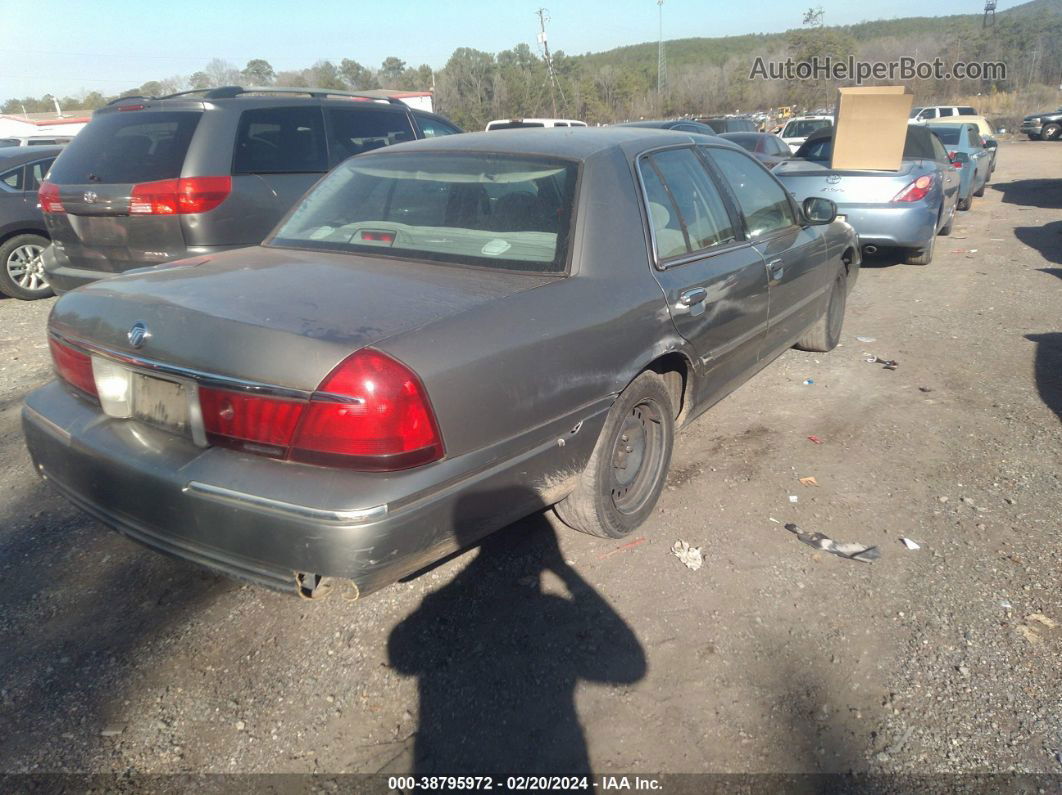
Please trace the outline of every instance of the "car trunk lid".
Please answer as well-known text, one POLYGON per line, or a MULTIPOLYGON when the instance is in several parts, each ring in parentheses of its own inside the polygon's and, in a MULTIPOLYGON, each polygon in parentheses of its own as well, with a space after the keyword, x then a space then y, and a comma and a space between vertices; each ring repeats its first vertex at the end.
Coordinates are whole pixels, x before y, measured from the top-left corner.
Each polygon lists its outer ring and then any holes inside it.
POLYGON ((554 280, 558 277, 355 255, 261 247, 252 247, 126 275, 122 279, 97 282, 63 296, 54 309, 51 326, 61 334, 112 350, 191 370, 300 390, 313 390, 340 361, 355 350, 474 307, 554 280), (150 334, 141 348, 133 347, 128 333, 139 321, 150 334))
POLYGON ((782 162, 773 171, 799 201, 812 195, 828 198, 839 204, 852 203, 887 203, 913 178, 912 173, 916 166, 916 161, 902 160, 899 171, 838 170, 830 169, 827 163, 796 159, 782 162))

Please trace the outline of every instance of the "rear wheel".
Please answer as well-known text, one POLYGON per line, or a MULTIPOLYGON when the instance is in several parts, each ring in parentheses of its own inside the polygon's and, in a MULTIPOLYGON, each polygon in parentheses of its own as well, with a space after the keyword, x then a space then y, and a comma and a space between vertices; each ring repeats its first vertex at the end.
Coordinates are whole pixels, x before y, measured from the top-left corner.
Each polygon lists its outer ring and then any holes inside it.
POLYGON ((47 238, 33 234, 15 235, 0 246, 0 292, 17 299, 26 300, 33 300, 46 297, 52 294, 52 290, 46 281, 41 256, 50 243, 47 238))
POLYGON ((1055 123, 1048 123, 1042 128, 1041 137, 1045 140, 1056 140, 1062 137, 1062 125, 1055 123))
POLYGON ((963 197, 959 199, 956 206, 958 210, 963 211, 967 211, 971 208, 973 201, 973 196, 977 194, 972 194, 964 199, 963 197))
POLYGON ((979 188, 972 194, 976 197, 984 197, 987 184, 989 174, 982 183, 979 188))
POLYGON ((906 257, 906 263, 910 265, 925 266, 931 263, 933 258, 936 236, 935 234, 924 248, 909 251, 906 257))
POLYGON ((610 411, 592 455, 574 491, 553 508, 564 523, 579 531, 600 537, 619 538, 627 535, 644 522, 654 508, 665 483, 672 451, 674 430, 674 408, 670 394, 663 380, 655 373, 643 372, 622 392, 610 411))
POLYGON ((826 309, 820 317, 795 344, 798 349, 816 352, 827 352, 833 350, 839 342, 845 314, 847 295, 847 274, 844 268, 841 268, 834 280, 826 309))

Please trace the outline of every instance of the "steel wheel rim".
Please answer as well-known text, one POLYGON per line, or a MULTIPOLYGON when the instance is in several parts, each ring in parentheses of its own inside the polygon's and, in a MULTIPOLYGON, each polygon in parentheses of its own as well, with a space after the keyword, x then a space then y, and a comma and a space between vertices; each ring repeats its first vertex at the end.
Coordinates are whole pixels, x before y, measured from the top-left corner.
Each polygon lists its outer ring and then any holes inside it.
POLYGON ((31 291, 39 291, 49 287, 44 277, 41 256, 45 247, 35 244, 25 244, 14 249, 8 257, 6 264, 7 274, 14 283, 21 288, 31 291))
POLYGON ((638 513, 651 498, 663 465, 665 433, 660 406, 654 400, 646 398, 633 406, 625 418, 612 449, 610 473, 610 489, 612 502, 619 512, 628 515, 638 513))

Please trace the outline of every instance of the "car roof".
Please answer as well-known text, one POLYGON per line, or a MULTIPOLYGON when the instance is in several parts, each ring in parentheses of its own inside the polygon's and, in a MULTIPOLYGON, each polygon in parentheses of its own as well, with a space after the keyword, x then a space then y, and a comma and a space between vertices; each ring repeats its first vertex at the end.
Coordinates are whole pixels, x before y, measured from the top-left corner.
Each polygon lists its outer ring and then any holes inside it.
POLYGON ((65 148, 61 146, 33 146, 31 147, 0 147, 0 168, 7 168, 57 155, 65 148))
POLYGON ((714 143, 738 149, 737 145, 717 136, 656 128, 611 126, 598 128, 529 128, 510 130, 503 137, 487 132, 475 132, 458 135, 437 137, 393 145, 368 152, 358 157, 372 157, 393 152, 410 150, 508 154, 536 154, 575 160, 585 160, 608 149, 621 149, 627 153, 683 141, 714 143))

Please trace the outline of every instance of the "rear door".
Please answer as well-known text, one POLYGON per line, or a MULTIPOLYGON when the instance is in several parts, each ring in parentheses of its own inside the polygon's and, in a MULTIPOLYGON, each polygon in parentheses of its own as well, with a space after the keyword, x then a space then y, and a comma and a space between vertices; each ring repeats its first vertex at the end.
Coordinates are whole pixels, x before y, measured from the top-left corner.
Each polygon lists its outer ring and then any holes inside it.
POLYGON ((654 151, 639 158, 638 169, 644 193, 654 249, 654 275, 664 291, 673 321, 680 334, 692 344, 708 373, 702 384, 699 400, 711 402, 756 366, 767 325, 767 280, 763 260, 742 234, 736 211, 727 202, 694 146, 654 151))
POLYGON ((747 235, 766 264, 769 292, 769 321, 764 350, 767 356, 792 344, 820 316, 827 284, 825 269, 826 250, 824 238, 814 227, 803 225, 797 211, 786 190, 761 164, 743 151, 719 147, 703 147, 704 151, 721 173, 744 217, 747 235))
POLYGON ((130 215, 130 199, 135 185, 180 177, 188 148, 202 116, 202 110, 155 110, 133 105, 129 111, 120 106, 100 111, 61 153, 49 173, 49 182, 57 184, 64 212, 45 215, 51 238, 73 266, 109 274, 182 256, 186 248, 179 215, 130 215))

